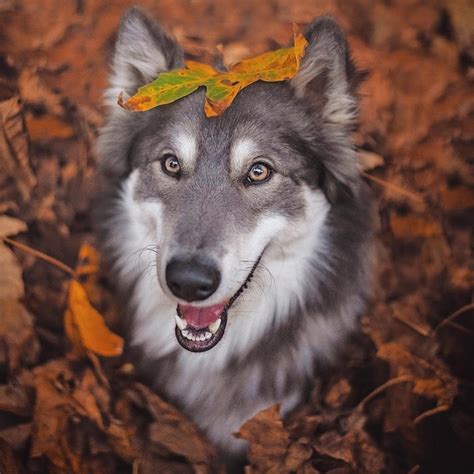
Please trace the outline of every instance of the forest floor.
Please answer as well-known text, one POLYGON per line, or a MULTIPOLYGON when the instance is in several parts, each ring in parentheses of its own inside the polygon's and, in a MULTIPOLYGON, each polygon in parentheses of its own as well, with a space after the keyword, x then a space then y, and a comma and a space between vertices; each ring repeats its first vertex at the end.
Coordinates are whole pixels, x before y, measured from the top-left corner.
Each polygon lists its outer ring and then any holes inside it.
MULTIPOLYGON (((274 406, 261 413, 243 427, 240 434, 251 442, 247 472, 350 473, 472 473, 474 469, 474 336, 472 235, 474 130, 474 10, 470 0, 331 1, 325 0, 218 0, 145 0, 140 1, 184 47, 189 58, 210 63, 221 53, 226 64, 287 44, 295 22, 303 26, 320 14, 331 13, 348 34, 357 65, 369 73, 361 88, 361 126, 355 137, 365 176, 378 200, 378 263, 377 292, 362 322, 362 330, 349 343, 340 368, 315 381, 310 400, 282 423, 274 406)), ((103 121, 102 96, 107 80, 107 63, 119 19, 130 2, 99 0, 0 0, 0 237, 11 238, 64 263, 66 272, 4 240, 0 244, 0 472, 135 472, 219 472, 213 449, 185 417, 136 380, 133 365, 119 357, 107 358, 75 353, 65 334, 63 322, 71 276, 68 267, 76 268, 79 250, 84 242, 94 243, 90 217, 96 174, 95 138, 103 121)), ((93 304, 114 328, 118 315, 103 279, 89 273, 83 282, 93 304)))

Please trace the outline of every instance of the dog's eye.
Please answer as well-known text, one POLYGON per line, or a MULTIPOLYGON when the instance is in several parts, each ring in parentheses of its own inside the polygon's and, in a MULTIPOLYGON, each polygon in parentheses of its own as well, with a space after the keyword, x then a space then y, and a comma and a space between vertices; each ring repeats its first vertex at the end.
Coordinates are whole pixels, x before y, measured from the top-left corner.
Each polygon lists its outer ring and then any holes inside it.
POLYGON ((272 169, 267 165, 261 162, 253 164, 248 173, 246 178, 247 184, 259 184, 264 182, 268 180, 272 175, 272 169))
POLYGON ((161 160, 163 170, 165 173, 174 177, 178 177, 181 171, 181 167, 180 163, 178 159, 175 155, 170 154, 166 154, 163 158, 162 162, 161 160))

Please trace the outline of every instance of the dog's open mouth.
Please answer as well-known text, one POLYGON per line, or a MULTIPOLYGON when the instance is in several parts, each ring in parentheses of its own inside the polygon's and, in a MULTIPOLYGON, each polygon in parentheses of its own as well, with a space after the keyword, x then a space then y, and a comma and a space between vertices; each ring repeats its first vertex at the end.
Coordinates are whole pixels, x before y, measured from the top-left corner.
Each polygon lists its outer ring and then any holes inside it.
POLYGON ((178 304, 177 309, 175 334, 180 345, 184 348, 192 352, 203 352, 212 349, 222 338, 224 334, 228 317, 228 311, 237 299, 247 287, 253 276, 261 257, 259 257, 255 263, 252 269, 244 282, 234 295, 227 301, 223 303, 207 307, 195 307, 191 305, 184 305, 178 304))

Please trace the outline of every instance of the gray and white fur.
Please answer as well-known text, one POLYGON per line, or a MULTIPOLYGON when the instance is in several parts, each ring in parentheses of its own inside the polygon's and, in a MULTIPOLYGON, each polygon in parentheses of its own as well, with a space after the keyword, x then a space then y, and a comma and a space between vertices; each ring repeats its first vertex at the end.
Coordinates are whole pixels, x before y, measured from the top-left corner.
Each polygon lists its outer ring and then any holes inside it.
POLYGON ((124 15, 118 33, 106 99, 109 111, 98 141, 103 187, 99 208, 98 235, 111 278, 127 308, 129 345, 140 350, 141 362, 156 391, 182 409, 224 453, 244 454, 247 443, 232 436, 246 420, 270 405, 280 402, 283 415, 299 404, 318 365, 333 361, 364 309, 370 287, 372 252, 372 203, 359 170, 351 135, 356 125, 358 106, 356 88, 359 77, 351 60, 343 33, 330 17, 317 18, 304 32, 309 44, 298 74, 291 81, 272 83, 258 82, 242 90, 228 110, 219 117, 206 118, 203 111, 205 93, 201 90, 171 104, 140 113, 124 111, 116 103, 121 91, 131 94, 162 72, 183 66, 183 52, 158 24, 138 9, 131 9, 124 15), (252 280, 230 309, 223 339, 209 351, 197 353, 186 350, 177 342, 175 317, 178 304, 189 304, 169 290, 166 269, 171 260, 182 255, 201 258, 213 263, 220 276, 218 287, 207 299, 191 302, 196 308, 209 307, 230 299, 246 280, 250 271, 261 255, 252 280), (263 161, 272 171, 271 178, 260 184, 248 185, 248 171, 254 163, 263 161), (178 158, 181 169, 179 179, 163 172, 163 159, 169 155, 178 158))

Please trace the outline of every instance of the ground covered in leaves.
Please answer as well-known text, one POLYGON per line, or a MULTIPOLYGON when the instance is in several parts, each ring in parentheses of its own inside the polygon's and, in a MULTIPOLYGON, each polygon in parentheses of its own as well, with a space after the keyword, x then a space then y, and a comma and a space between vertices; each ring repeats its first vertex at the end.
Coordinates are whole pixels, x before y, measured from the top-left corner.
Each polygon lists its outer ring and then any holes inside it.
MULTIPOLYGON (((333 1, 295 0, 249 1, 218 0, 145 0, 141 1, 183 45, 189 58, 210 63, 220 55, 225 64, 288 44, 292 21, 303 26, 321 13, 333 14, 348 33, 358 66, 369 71, 361 90, 362 103, 361 128, 355 137, 366 177, 378 199, 379 270, 376 297, 362 321, 362 331, 351 340, 340 366, 316 381, 309 401, 283 423, 273 406, 242 426, 239 436, 251 441, 247 472, 350 473, 462 473, 474 470, 474 330, 472 288, 472 212, 474 205, 472 165, 474 132, 474 13, 470 0, 333 1)), ((133 365, 118 357, 106 358, 78 349, 68 294, 72 275, 81 282, 94 306, 113 327, 118 317, 106 284, 93 272, 76 273, 79 249, 84 242, 94 243, 89 217, 97 164, 92 145, 102 122, 101 96, 106 82, 106 59, 118 21, 129 1, 83 0, 4 1, 0 1, 0 239, 0 346, 0 472, 135 472, 219 472, 214 451, 190 421, 135 379, 133 365), (6 236, 55 258, 66 266, 62 269, 10 244, 6 236)), ((113 339, 106 355, 113 355, 121 342, 113 339)))

